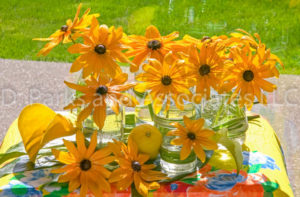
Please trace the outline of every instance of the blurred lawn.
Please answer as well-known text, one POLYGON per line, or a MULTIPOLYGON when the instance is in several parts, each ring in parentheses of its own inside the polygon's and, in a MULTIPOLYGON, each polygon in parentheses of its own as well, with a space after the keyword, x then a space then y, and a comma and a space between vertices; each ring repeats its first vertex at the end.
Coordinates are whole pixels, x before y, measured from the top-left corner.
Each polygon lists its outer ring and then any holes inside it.
POLYGON ((180 32, 181 38, 185 33, 200 38, 205 35, 209 36, 214 35, 228 34, 237 28, 241 28, 252 33, 256 32, 260 34, 263 40, 272 51, 280 57, 285 64, 286 70, 281 69, 281 73, 300 74, 300 4, 298 0, 195 0, 94 0, 90 1, 62 0, 1 0, 0 5, 0 58, 54 61, 65 61, 69 62, 73 61, 76 55, 71 55, 66 52, 67 46, 60 46, 56 48, 46 57, 36 57, 37 52, 43 47, 44 42, 32 41, 32 38, 39 37, 47 37, 53 32, 64 24, 66 19, 73 18, 77 7, 80 2, 84 3, 82 11, 91 6, 92 13, 100 13, 100 23, 104 23, 108 25, 123 26, 126 33, 133 34, 143 34, 146 27, 151 24, 157 25, 163 35, 176 30, 180 32))

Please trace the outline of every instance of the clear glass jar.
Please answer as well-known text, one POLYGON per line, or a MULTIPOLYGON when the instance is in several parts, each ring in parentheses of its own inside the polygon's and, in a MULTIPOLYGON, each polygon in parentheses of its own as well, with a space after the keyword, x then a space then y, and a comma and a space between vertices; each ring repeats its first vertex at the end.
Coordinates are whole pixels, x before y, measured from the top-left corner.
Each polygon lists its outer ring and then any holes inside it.
POLYGON ((171 101, 171 104, 169 109, 167 112, 163 112, 163 110, 157 114, 154 114, 153 116, 154 124, 161 132, 163 136, 170 130, 175 129, 169 124, 173 122, 178 122, 181 124, 183 124, 183 116, 186 116, 190 118, 191 119, 195 119, 197 118, 196 107, 193 103, 187 102, 186 103, 183 110, 178 109, 171 101))
POLYGON ((178 122, 183 125, 183 117, 184 115, 192 119, 196 119, 196 110, 195 106, 191 103, 186 103, 184 110, 178 109, 171 101, 171 105, 169 109, 166 113, 162 111, 162 112, 153 115, 154 125, 159 129, 163 136, 163 142, 160 151, 160 163, 162 168, 168 175, 173 176, 188 173, 194 172, 196 168, 197 164, 197 159, 195 154, 193 150, 186 160, 180 160, 180 156, 181 146, 170 145, 171 140, 176 137, 170 136, 166 136, 167 132, 175 128, 169 124, 173 122, 178 122))
POLYGON ((124 118, 123 116, 124 124, 124 136, 123 140, 126 144, 129 135, 132 129, 139 125, 144 124, 148 124, 153 125, 152 117, 150 112, 149 107, 151 108, 151 104, 150 106, 142 104, 144 103, 144 97, 147 95, 144 93, 140 93, 133 90, 131 90, 127 92, 132 95, 135 95, 135 97, 139 104, 134 107, 125 107, 123 108, 124 112, 124 118))
POLYGON ((132 129, 136 127, 136 120, 135 107, 123 107, 123 112, 124 110, 123 117, 124 122, 123 135, 123 142, 127 143, 128 137, 132 129))
POLYGON ((153 120, 151 112, 151 105, 144 105, 144 98, 146 97, 147 93, 142 93, 134 91, 135 96, 139 103, 135 108, 136 124, 139 125, 143 124, 147 124, 154 125, 153 120))
MULTIPOLYGON (((150 109, 151 111, 151 105, 144 105, 144 100, 148 93, 146 92, 143 93, 135 91, 133 87, 133 91, 135 96, 139 103, 140 104, 135 107, 136 125, 147 124, 153 125, 153 119, 150 109)), ((143 66, 141 65, 149 63, 148 62, 146 59, 140 66, 138 71, 134 73, 134 78, 140 74, 144 72, 142 68, 143 66)), ((136 81, 139 83, 142 83, 140 82, 136 81)))
POLYGON ((170 144, 171 140, 175 138, 174 137, 166 136, 164 136, 162 145, 160 151, 160 164, 163 170, 164 171, 170 176, 176 176, 182 174, 191 173, 195 171, 197 164, 197 158, 194 152, 192 151, 190 155, 184 160, 180 160, 180 153, 182 146, 179 146, 170 144))
POLYGON ((245 133, 248 128, 248 122, 246 114, 246 108, 244 107, 241 108, 238 103, 238 98, 235 99, 228 103, 229 97, 230 99, 230 94, 223 94, 219 95, 217 94, 211 96, 211 99, 202 102, 201 109, 201 117, 205 119, 206 125, 216 131, 217 131, 223 128, 227 128, 227 135, 229 138, 237 140, 241 144, 243 144, 245 139, 245 133))
POLYGON ((121 107, 118 114, 117 114, 109 107, 107 107, 106 112, 106 118, 104 123, 104 127, 100 130, 98 128, 93 119, 93 116, 91 115, 84 121, 83 126, 90 130, 98 130, 99 134, 98 135, 98 141, 102 147, 107 145, 106 144, 109 142, 113 142, 113 139, 119 140, 119 141, 123 140, 123 133, 124 129, 123 118, 123 111, 121 107))

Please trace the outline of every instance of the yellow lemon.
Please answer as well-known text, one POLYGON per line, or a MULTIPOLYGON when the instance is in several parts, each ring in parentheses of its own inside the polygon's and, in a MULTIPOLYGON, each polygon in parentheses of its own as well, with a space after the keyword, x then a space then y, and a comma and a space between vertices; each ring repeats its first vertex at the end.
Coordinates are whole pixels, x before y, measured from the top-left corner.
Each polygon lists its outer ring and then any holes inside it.
POLYGON ((140 153, 149 154, 151 159, 155 159, 157 157, 162 141, 162 136, 159 130, 155 127, 151 125, 147 124, 143 124, 134 128, 131 132, 129 136, 137 145, 140 153))

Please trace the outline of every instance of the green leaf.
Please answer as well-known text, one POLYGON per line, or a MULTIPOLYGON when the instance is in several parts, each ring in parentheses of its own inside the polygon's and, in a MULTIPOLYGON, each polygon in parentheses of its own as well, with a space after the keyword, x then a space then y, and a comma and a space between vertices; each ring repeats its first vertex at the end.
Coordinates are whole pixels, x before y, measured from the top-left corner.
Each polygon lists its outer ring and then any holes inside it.
POLYGON ((148 107, 150 114, 152 121, 154 117, 154 112, 152 106, 152 104, 149 104, 148 107))
POLYGON ((26 154, 25 151, 24 147, 23 142, 21 142, 19 143, 14 145, 9 148, 5 153, 1 153, 0 156, 0 165, 7 161, 8 160, 19 157, 26 154))
POLYGON ((7 164, 1 168, 0 169, 0 178, 8 174, 16 173, 21 172, 23 172, 27 170, 32 170, 33 168, 33 163, 29 162, 28 156, 22 156, 20 157, 19 157, 13 161, 7 164))
POLYGON ((15 152, 25 152, 25 150, 23 142, 19 142, 19 143, 12 146, 6 151, 6 153, 15 152))
POLYGON ((27 153, 21 152, 9 152, 11 153, 6 153, 0 154, 0 165, 7 161, 7 160, 15 158, 26 154, 27 153))
POLYGON ((242 150, 242 146, 236 141, 228 138, 227 135, 227 129, 223 129, 217 132, 214 140, 216 140, 216 142, 226 147, 226 148, 232 155, 235 161, 237 169, 237 175, 238 175, 240 170, 242 167, 243 159, 242 150))

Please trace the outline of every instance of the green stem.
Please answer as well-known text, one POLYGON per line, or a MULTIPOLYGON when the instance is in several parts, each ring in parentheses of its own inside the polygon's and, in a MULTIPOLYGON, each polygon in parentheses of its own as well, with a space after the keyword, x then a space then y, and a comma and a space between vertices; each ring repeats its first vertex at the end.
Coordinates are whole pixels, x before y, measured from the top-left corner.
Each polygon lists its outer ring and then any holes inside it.
POLYGON ((70 38, 74 45, 75 44, 76 44, 75 40, 73 39, 71 35, 70 34, 70 38))
POLYGON ((169 109, 166 113, 166 118, 169 118, 169 109))
POLYGON ((142 197, 142 195, 138 193, 138 192, 135 187, 134 182, 131 186, 131 196, 134 197, 142 197))
POLYGON ((255 115, 251 116, 247 116, 249 122, 250 121, 252 120, 260 117, 260 115, 255 115))
POLYGON ((150 114, 152 122, 154 119, 154 112, 151 104, 148 104, 148 107, 150 114))
POLYGON ((219 109, 212 124, 212 128, 215 124, 216 126, 216 124, 218 121, 220 115, 223 110, 224 104, 224 99, 222 99, 222 104, 219 109))

